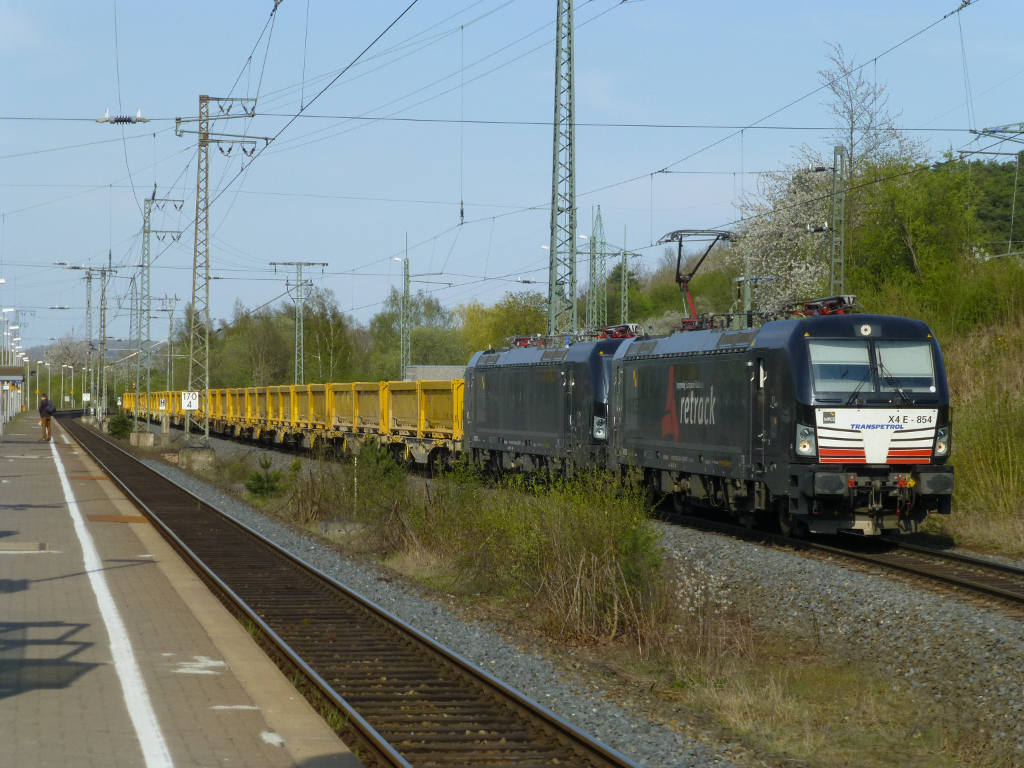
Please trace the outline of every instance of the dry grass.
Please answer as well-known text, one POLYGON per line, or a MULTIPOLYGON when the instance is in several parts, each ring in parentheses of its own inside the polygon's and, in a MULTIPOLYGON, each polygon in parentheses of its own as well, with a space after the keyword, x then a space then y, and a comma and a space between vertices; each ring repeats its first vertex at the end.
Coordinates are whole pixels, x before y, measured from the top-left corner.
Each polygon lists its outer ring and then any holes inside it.
POLYGON ((1007 326, 975 332, 949 341, 944 349, 953 406, 953 463, 957 472, 953 514, 947 519, 934 519, 931 526, 952 536, 957 543, 1012 555, 1024 555, 1024 393, 1024 328, 1007 326))
POLYGON ((505 488, 486 487, 469 472, 457 472, 436 482, 422 522, 422 542, 450 559, 465 580, 480 590, 529 602, 542 627, 558 638, 584 643, 625 637, 642 648, 649 642, 649 634, 663 622, 668 599, 663 590, 662 561, 656 538, 640 499, 603 474, 583 475, 572 480, 540 485, 512 477, 505 488))
POLYGON ((802 635, 781 637, 753 624, 747 606, 757 598, 756 593, 725 583, 711 563, 681 562, 676 573, 677 613, 671 626, 662 627, 657 651, 645 657, 633 653, 633 668, 641 671, 648 687, 659 689, 667 704, 711 720, 720 740, 738 740, 761 756, 774 756, 780 763, 813 767, 840 766, 938 768, 983 765, 1013 765, 1005 746, 978 733, 979 714, 961 703, 943 710, 925 692, 893 679, 873 664, 853 660, 841 649, 820 644, 815 627, 807 627, 802 635))
POLYGON ((812 766, 911 766, 923 768, 965 765, 943 745, 944 726, 912 691, 896 687, 871 668, 846 662, 830 663, 822 659, 797 659, 775 656, 770 666, 746 664, 736 666, 728 676, 691 688, 688 698, 695 704, 714 713, 732 731, 759 750, 812 766))

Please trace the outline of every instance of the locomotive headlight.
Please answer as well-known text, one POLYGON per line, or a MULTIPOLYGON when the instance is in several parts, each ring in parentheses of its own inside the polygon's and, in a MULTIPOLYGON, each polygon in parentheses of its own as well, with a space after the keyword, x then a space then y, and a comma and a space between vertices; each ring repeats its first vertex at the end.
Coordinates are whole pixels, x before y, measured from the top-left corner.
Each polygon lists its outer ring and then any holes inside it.
POLYGON ((595 416, 593 420, 593 437, 599 440, 603 440, 607 439, 607 422, 605 417, 595 416))
POLYGON ((796 451, 799 456, 815 456, 817 452, 814 428, 806 425, 797 425, 796 430, 796 451))
POLYGON ((937 431, 934 452, 934 456, 946 456, 949 451, 949 427, 940 427, 937 431))

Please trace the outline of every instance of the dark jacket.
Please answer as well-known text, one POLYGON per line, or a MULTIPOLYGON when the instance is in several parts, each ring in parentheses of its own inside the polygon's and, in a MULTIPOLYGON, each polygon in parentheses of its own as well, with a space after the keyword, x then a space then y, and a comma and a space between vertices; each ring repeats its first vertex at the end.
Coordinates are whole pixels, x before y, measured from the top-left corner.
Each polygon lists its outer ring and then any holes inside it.
POLYGON ((38 411, 41 418, 50 418, 56 410, 56 406, 47 398, 43 398, 40 402, 38 411))

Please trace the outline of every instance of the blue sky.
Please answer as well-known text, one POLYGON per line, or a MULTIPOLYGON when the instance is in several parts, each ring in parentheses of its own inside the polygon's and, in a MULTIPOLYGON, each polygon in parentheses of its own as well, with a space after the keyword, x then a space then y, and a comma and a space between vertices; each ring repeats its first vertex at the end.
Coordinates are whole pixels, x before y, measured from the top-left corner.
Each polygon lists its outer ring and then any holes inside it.
MULTIPOLYGON (((546 287, 552 136, 555 0, 420 0, 369 52, 286 128, 286 123, 408 5, 408 1, 283 0, 269 28, 271 2, 51 2, 0 0, 0 279, 0 305, 33 311, 21 319, 27 348, 64 335, 84 336, 85 288, 80 274, 54 262, 102 266, 110 249, 119 276, 111 284, 110 336, 128 336, 128 281, 140 259, 141 200, 152 192, 186 200, 181 213, 169 207, 154 214, 154 229, 187 229, 178 242, 153 240, 153 295, 190 299, 195 195, 195 136, 176 137, 173 118, 195 116, 199 94, 259 96, 256 119, 218 122, 219 131, 278 137, 242 174, 240 148, 225 156, 211 149, 212 315, 227 318, 237 300, 249 308, 280 298, 287 273, 274 273, 269 261, 328 262, 315 281, 334 292, 344 310, 363 322, 377 312, 392 285, 399 287, 406 234, 412 273, 434 282, 420 284, 447 305, 496 301, 507 291, 546 287), (111 115, 143 113, 152 122, 123 127, 94 123, 109 108, 111 115), (403 118, 399 120, 344 120, 351 116, 403 118), (465 200, 465 223, 460 226, 459 199, 465 200)), ((1020 0, 981 0, 942 21, 959 0, 698 3, 675 0, 576 0, 575 53, 579 230, 589 234, 592 207, 600 204, 608 240, 641 251, 648 266, 661 257, 651 240, 674 228, 724 227, 735 220, 737 194, 757 187, 757 172, 785 167, 802 143, 831 153, 825 92, 812 93, 761 123, 737 132, 815 90, 832 41, 888 88, 890 110, 938 157, 946 150, 974 146, 969 129, 1023 121, 1024 60, 1013 37, 1024 21, 1020 0)), ((166 322, 155 321, 154 336, 165 333, 166 322)))

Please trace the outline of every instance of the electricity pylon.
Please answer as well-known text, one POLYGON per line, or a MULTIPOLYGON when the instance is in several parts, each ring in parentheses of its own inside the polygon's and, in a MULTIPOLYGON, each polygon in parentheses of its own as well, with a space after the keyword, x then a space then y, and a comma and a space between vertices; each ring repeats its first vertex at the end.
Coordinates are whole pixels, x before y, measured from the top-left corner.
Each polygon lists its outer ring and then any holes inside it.
MULTIPOLYGON (((111 265, 112 256, 108 251, 108 267, 98 267, 70 266, 69 269, 81 270, 85 272, 86 288, 86 326, 87 348, 86 366, 90 373, 90 396, 93 402, 97 401, 97 390, 100 390, 100 397, 105 398, 106 326, 106 288, 109 275, 117 271, 111 265), (94 275, 98 275, 101 280, 100 315, 98 352, 99 356, 99 370, 91 364, 93 353, 97 348, 93 345, 92 322, 92 280, 94 275)), ((96 405, 96 415, 101 417, 105 408, 105 399, 96 405)))
MULTIPOLYGON (((89 377, 89 382, 90 398, 95 397, 94 371, 91 364, 93 355, 92 316, 92 270, 86 270, 85 280, 86 286, 86 366, 89 377)), ((83 412, 86 410, 83 402, 83 412)))
POLYGON ((101 420, 105 414, 107 402, 106 373, 107 350, 106 345, 107 292, 107 287, 110 275, 117 271, 112 267, 112 253, 108 251, 108 266, 104 268, 91 268, 101 275, 100 308, 99 335, 99 374, 98 387, 100 391, 100 404, 96 411, 96 414, 101 420))
POLYGON ((577 331, 576 220, 575 185, 573 42, 573 0, 558 0, 555 43, 555 83, 552 179, 552 196, 550 218, 548 316, 548 334, 571 333, 577 331))
POLYGON ((600 206, 597 206, 596 216, 593 217, 589 245, 590 258, 589 273, 589 283, 587 297, 586 326, 591 329, 607 326, 607 245, 605 240, 600 206))
POLYGON ((621 252, 620 295, 620 323, 624 324, 628 323, 629 307, 628 279, 629 271, 629 266, 628 261, 629 257, 639 258, 640 254, 629 252, 626 245, 627 240, 626 229, 624 226, 623 248, 621 252))
MULTIPOLYGON (((220 111, 212 120, 230 116, 232 108, 239 104, 246 116, 253 117, 255 110, 255 98, 213 97, 200 94, 198 118, 193 119, 176 118, 175 135, 198 134, 195 232, 191 313, 189 319, 189 333, 190 341, 188 391, 202 391, 205 396, 205 403, 209 404, 209 329, 210 323, 209 300, 210 275, 209 222, 209 144, 229 145, 228 153, 238 143, 246 155, 251 157, 258 139, 269 144, 269 138, 257 138, 238 134, 210 133, 210 102, 214 102, 220 111), (184 122, 197 122, 198 130, 186 130, 181 127, 184 122), (251 103, 251 111, 245 107, 251 103)), ((209 444, 209 409, 204 407, 202 445, 209 444)), ((192 413, 186 410, 185 429, 186 446, 191 444, 192 413)))
POLYGON ((405 380, 411 360, 411 309, 410 280, 408 250, 408 242, 406 237, 406 255, 403 261, 403 288, 400 323, 400 379, 405 380))
POLYGON ((181 231, 163 230, 151 230, 152 209, 155 205, 159 210, 169 203, 180 211, 185 201, 178 199, 156 198, 156 184, 151 197, 144 200, 140 300, 138 310, 141 321, 138 325, 140 332, 137 353, 136 394, 136 404, 141 390, 138 373, 140 366, 145 366, 146 376, 145 388, 147 409, 151 390, 152 341, 151 336, 152 297, 151 292, 151 235, 156 235, 160 241, 169 235, 176 242, 181 236, 181 231))
POLYGON ((845 209, 846 187, 848 172, 848 162, 846 148, 840 144, 834 147, 834 160, 832 182, 832 211, 830 253, 831 272, 830 279, 830 290, 833 297, 845 294, 845 209))
POLYGON ((304 384, 304 304, 309 295, 309 289, 312 285, 311 281, 303 278, 303 268, 308 266, 325 268, 329 264, 324 262, 304 262, 290 261, 288 262, 270 262, 270 265, 275 267, 275 274, 277 266, 294 266, 296 270, 296 277, 293 285, 290 280, 285 284, 293 300, 295 311, 295 345, 294 384, 304 384))

